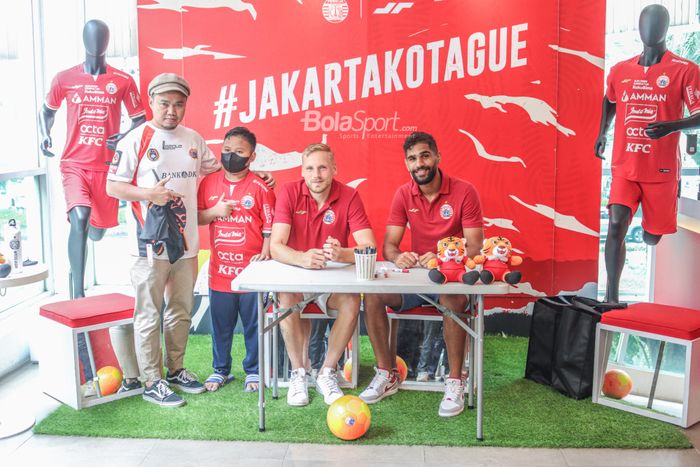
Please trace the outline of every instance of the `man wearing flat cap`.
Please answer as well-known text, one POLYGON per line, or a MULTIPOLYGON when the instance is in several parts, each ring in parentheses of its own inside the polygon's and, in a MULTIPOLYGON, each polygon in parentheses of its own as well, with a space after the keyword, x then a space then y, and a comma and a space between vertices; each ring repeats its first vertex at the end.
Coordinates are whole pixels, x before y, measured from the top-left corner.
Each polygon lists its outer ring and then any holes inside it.
POLYGON ((143 396, 145 400, 162 406, 177 407, 185 404, 185 400, 170 388, 175 388, 188 393, 201 393, 206 390, 194 374, 185 368, 183 360, 191 322, 194 282, 199 244, 197 225, 197 178, 219 170, 220 163, 198 133, 180 124, 184 116, 190 88, 185 79, 173 73, 164 73, 155 77, 148 86, 149 104, 153 114, 152 119, 132 132, 119 143, 107 179, 107 193, 111 196, 131 202, 133 214, 137 224, 136 233, 138 249, 138 256, 131 270, 131 277, 136 295, 134 321, 135 345, 140 372, 146 386, 143 396), (164 206, 177 204, 179 224, 184 226, 180 232, 184 237, 184 254, 179 258, 168 258, 168 248, 140 237, 151 205, 164 206), (168 371, 164 378, 162 373, 161 328, 160 310, 164 301, 165 305, 162 325, 166 350, 166 366, 168 371))

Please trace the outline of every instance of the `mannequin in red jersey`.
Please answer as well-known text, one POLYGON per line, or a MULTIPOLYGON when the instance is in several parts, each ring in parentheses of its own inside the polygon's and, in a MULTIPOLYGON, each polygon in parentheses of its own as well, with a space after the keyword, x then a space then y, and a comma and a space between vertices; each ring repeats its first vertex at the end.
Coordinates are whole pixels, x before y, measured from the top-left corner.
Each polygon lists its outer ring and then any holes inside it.
POLYGON ((680 155, 678 147, 679 131, 700 126, 700 79, 697 65, 668 51, 666 45, 666 35, 669 24, 669 14, 665 7, 651 4, 642 10, 639 21, 639 33, 644 46, 641 54, 615 65, 608 76, 607 89, 603 102, 600 129, 594 148, 595 155, 602 160, 607 141, 606 133, 615 116, 615 140, 611 167, 612 175, 609 209, 609 228, 605 245, 605 260, 607 275, 606 301, 619 303, 619 283, 626 256, 625 238, 631 220, 639 205, 643 208, 642 226, 644 243, 655 246, 663 235, 675 232, 678 189, 680 177, 680 155), (684 104, 691 116, 682 119, 684 104))
POLYGON ((87 238, 97 241, 102 239, 107 228, 117 225, 118 201, 106 195, 104 177, 107 171, 117 142, 126 135, 118 133, 121 108, 123 102, 132 120, 132 129, 145 121, 145 114, 135 83, 130 76, 107 65, 105 56, 109 40, 109 29, 103 21, 91 20, 84 25, 83 40, 86 52, 84 63, 59 73, 54 79, 45 103, 39 113, 39 123, 41 135, 40 149, 45 156, 53 157, 50 131, 53 126, 56 112, 65 98, 68 108, 68 135, 61 163, 61 169, 67 205, 68 218, 71 225, 68 247, 71 275, 71 298, 84 297, 84 276, 87 238))

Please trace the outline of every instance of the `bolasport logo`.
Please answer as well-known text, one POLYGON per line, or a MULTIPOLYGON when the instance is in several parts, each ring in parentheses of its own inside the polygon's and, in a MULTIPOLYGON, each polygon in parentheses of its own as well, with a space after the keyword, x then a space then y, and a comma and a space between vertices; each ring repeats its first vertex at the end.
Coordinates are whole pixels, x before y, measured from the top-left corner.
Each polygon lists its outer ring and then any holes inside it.
POLYGON ((321 131, 325 133, 338 132, 341 140, 356 139, 360 140, 369 139, 402 139, 410 133, 417 130, 417 126, 400 125, 398 112, 394 111, 393 115, 383 116, 369 116, 365 110, 358 110, 351 114, 342 114, 338 112, 325 115, 317 110, 307 110, 300 120, 303 125, 303 131, 310 132, 321 131))

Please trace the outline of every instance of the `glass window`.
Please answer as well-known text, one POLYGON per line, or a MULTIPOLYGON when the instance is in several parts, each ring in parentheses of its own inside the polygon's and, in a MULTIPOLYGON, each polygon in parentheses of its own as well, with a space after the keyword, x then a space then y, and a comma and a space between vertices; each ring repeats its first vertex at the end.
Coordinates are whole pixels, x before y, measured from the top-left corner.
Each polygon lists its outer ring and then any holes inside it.
MULTIPOLYGON (((23 177, 4 180, 0 177, 0 235, 4 235, 0 243, 0 251, 5 257, 9 256, 8 240, 5 236, 5 227, 10 219, 14 219, 21 230, 22 255, 23 259, 29 259, 43 263, 41 211, 38 193, 39 189, 39 177, 23 177)), ((0 312, 7 310, 25 300, 33 297, 45 290, 44 281, 36 283, 4 289, 0 292, 4 293, 0 305, 0 312)))
POLYGON ((5 135, 13 135, 3 138, 3 147, 0 156, 0 173, 14 171, 37 169, 39 165, 38 153, 34 148, 37 138, 37 127, 33 37, 32 12, 32 2, 18 1, 2 1, 0 5, 0 79, 0 127, 5 135))

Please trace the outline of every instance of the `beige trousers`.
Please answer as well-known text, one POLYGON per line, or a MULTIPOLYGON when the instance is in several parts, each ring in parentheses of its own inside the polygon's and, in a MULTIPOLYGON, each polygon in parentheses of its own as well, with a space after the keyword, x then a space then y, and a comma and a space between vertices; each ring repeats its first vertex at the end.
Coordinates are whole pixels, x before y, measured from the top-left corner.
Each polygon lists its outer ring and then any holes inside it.
POLYGON ((129 324, 127 325, 113 326, 109 328, 110 338, 115 355, 122 370, 124 378, 133 379, 139 377, 139 369, 135 351, 134 334, 133 325, 129 324))
POLYGON ((163 364, 161 346, 161 306, 165 303, 162 320, 162 326, 166 357, 166 367, 172 372, 184 367, 183 361, 191 322, 191 315, 194 299, 193 295, 194 283, 193 270, 196 266, 197 257, 177 260, 172 266, 168 260, 153 259, 153 265, 149 266, 147 258, 138 257, 131 270, 131 278, 136 294, 136 300, 134 318, 134 329, 137 360, 141 375, 148 385, 163 378, 162 371, 163 364))

